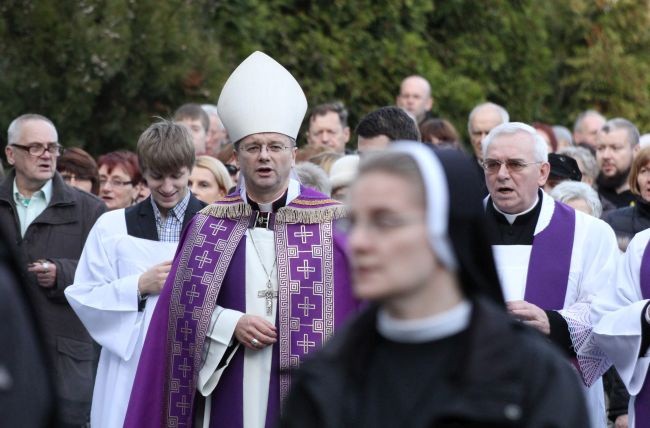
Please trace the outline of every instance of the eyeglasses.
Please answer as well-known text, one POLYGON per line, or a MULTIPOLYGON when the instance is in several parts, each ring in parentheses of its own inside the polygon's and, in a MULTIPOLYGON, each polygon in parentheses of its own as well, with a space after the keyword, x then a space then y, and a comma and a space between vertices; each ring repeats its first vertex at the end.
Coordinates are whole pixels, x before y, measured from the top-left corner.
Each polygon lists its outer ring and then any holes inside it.
POLYGON ((38 157, 42 156, 46 151, 54 156, 58 156, 62 154, 64 150, 62 146, 57 143, 51 143, 46 145, 38 144, 18 145, 20 144, 9 144, 13 147, 15 147, 29 153, 31 156, 38 157))
POLYGON ((100 179, 99 182, 101 187, 105 186, 109 184, 113 187, 122 187, 128 185, 133 185, 132 181, 123 181, 116 178, 113 178, 109 180, 105 179, 100 179))
POLYGON ((291 147, 285 145, 280 143, 272 143, 267 145, 254 144, 250 144, 240 147, 240 150, 247 154, 251 156, 258 156, 262 151, 262 149, 264 146, 269 153, 277 154, 291 148, 291 147))
POLYGON ((526 162, 522 160, 518 159, 508 159, 504 161, 493 159, 485 159, 482 163, 483 168, 490 173, 496 173, 500 170, 502 165, 505 165, 509 172, 519 172, 528 166, 534 164, 539 164, 544 163, 540 161, 530 162, 526 162))
POLYGON ((225 164, 225 166, 230 176, 237 174, 237 173, 239 170, 235 165, 231 164, 225 164))
POLYGON ((63 180, 67 183, 74 181, 78 182, 79 181, 91 181, 91 178, 82 176, 77 176, 73 174, 63 173, 62 172, 61 176, 63 180))

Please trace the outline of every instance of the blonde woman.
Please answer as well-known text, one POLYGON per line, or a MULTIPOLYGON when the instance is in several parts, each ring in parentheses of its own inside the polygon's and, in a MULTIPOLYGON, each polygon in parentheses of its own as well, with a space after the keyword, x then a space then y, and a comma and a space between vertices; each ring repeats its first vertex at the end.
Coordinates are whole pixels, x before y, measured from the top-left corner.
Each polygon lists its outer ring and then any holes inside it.
POLYGON ((210 156, 205 155, 198 157, 189 179, 189 185, 192 192, 197 199, 209 204, 216 201, 228 194, 233 185, 231 177, 223 163, 216 159, 210 156))

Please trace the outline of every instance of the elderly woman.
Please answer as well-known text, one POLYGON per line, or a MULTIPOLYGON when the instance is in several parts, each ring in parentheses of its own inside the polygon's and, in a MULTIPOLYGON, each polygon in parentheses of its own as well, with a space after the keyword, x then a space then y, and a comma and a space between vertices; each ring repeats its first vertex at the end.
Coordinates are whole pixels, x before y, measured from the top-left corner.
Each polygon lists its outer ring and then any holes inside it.
POLYGON ((198 157, 189 179, 189 183, 190 189, 197 199, 208 204, 212 203, 220 199, 229 193, 229 190, 234 186, 230 174, 222 162, 210 156, 205 155, 198 157))
POLYGON ((136 203, 140 189, 140 184, 142 180, 142 176, 138 164, 137 154, 129 151, 115 151, 100 156, 98 160, 100 183, 100 189, 99 196, 106 203, 108 210, 113 210, 128 207, 136 203))
POLYGON ((553 188, 550 194, 553 198, 589 215, 600 218, 602 211, 602 205, 596 191, 590 186, 583 182, 571 181, 564 181, 553 188))
POLYGON ((305 362, 295 375, 280 427, 508 426, 563 427, 587 426, 587 418, 583 396, 575 374, 556 349, 535 332, 506 314, 486 232, 477 181, 474 188, 468 179, 478 178, 470 161, 455 150, 442 150, 436 157, 433 150, 421 144, 398 143, 389 150, 364 157, 350 194, 351 214, 348 225, 350 258, 355 295, 370 302, 364 312, 311 359, 305 362))
POLYGON ((78 147, 67 148, 57 161, 57 170, 61 175, 64 181, 70 185, 95 195, 99 195, 99 176, 97 164, 90 154, 78 147))
POLYGON ((597 162, 593 154, 587 149, 583 147, 572 146, 561 149, 558 153, 569 156, 575 159, 582 175, 582 181, 589 185, 593 185, 599 172, 597 162))
POLYGON ((634 206, 626 207, 613 210, 606 213, 603 218, 614 230, 616 234, 620 245, 622 241, 626 247, 632 237, 637 233, 650 227, 650 146, 639 151, 633 161, 628 179, 628 183, 631 191, 635 196, 634 206))

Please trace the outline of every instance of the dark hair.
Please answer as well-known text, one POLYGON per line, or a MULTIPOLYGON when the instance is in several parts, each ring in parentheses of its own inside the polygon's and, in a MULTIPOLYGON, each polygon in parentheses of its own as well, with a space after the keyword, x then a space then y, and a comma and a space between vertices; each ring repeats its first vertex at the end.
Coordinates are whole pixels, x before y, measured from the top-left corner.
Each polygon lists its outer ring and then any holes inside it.
POLYGON ((400 108, 392 106, 383 107, 371 112, 362 118, 355 130, 356 134, 364 138, 373 138, 384 134, 390 141, 405 140, 420 141, 420 134, 416 122, 405 111, 400 108))
POLYGON ((181 121, 185 119, 200 120, 203 127, 207 134, 209 130, 210 124, 210 120, 208 115, 204 109, 199 104, 191 103, 187 103, 179 107, 175 112, 173 116, 173 121, 181 121))
POLYGON ((343 102, 339 101, 334 101, 332 102, 326 103, 315 106, 311 111, 309 117, 309 124, 317 116, 321 116, 325 115, 330 112, 333 112, 337 114, 341 123, 342 128, 348 127, 348 112, 343 102))
POLYGON ((459 137, 457 132, 452 124, 446 120, 441 118, 432 118, 424 121, 420 126, 421 137, 423 142, 429 144, 436 144, 457 147, 459 147, 459 137), (437 139, 439 143, 433 143, 433 138, 437 139))
POLYGON ((148 127, 139 138, 137 145, 138 162, 142 173, 153 172, 163 175, 176 173, 184 167, 191 171, 196 159, 192 136, 186 126, 165 120, 162 120, 148 127))
POLYGON ((91 180, 91 193, 97 195, 99 192, 99 181, 98 166, 92 156, 82 149, 78 147, 71 147, 66 149, 62 155, 57 159, 57 171, 60 173, 65 172, 69 172, 75 175, 76 178, 83 179, 91 180))
POLYGON ((558 147, 558 142, 554 132, 551 126, 547 124, 539 122, 532 122, 532 127, 543 132, 549 137, 549 139, 553 153, 557 151, 558 147))

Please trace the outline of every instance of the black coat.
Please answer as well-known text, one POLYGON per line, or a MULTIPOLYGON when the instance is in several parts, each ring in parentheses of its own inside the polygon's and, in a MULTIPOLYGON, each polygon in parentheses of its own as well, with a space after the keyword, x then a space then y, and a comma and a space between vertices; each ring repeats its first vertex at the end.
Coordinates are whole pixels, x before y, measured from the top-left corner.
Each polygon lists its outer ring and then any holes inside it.
POLYGON ((12 171, 0 185, 0 222, 6 230, 8 243, 13 246, 23 266, 38 259, 49 259, 56 265, 57 273, 55 286, 49 290, 38 285, 35 275, 27 274, 25 281, 29 298, 39 321, 46 353, 53 368, 52 376, 56 387, 58 403, 57 408, 61 419, 67 423, 81 425, 88 419, 99 349, 65 299, 64 289, 73 283, 76 267, 88 234, 98 217, 106 210, 106 205, 99 198, 65 184, 60 175, 55 173, 52 184, 52 197, 48 206, 27 228, 25 236, 21 238, 19 222, 12 193, 15 171, 12 171))
POLYGON ((638 198, 634 206, 620 208, 603 214, 602 219, 610 225, 615 232, 620 244, 622 240, 626 246, 635 234, 650 227, 650 204, 638 198))
MULTIPOLYGON (((402 427, 569 427, 573 428, 588 427, 588 418, 583 396, 577 375, 564 356, 540 335, 507 316, 503 310, 486 301, 478 301, 474 306, 469 328, 462 333, 466 351, 453 360, 435 389, 438 394, 421 397, 418 409, 402 427)), ((373 353, 373 339, 376 335, 376 308, 370 308, 360 315, 347 329, 336 336, 295 374, 292 389, 286 401, 280 426, 284 428, 311 427, 354 427, 359 418, 358 411, 363 400, 364 368, 373 353)))

